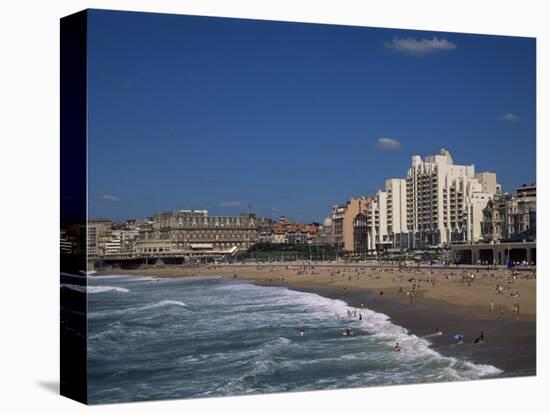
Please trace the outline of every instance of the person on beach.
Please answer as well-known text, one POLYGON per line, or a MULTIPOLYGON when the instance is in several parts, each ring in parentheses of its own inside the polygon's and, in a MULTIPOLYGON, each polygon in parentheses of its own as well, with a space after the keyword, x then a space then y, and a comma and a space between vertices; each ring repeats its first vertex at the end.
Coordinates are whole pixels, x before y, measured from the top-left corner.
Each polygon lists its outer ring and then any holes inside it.
POLYGON ((484 334, 482 330, 480 334, 474 341, 474 344, 481 343, 485 342, 484 341, 484 334))
POLYGON ((396 342, 396 344, 394 348, 394 352, 400 352, 401 350, 400 346, 398 342, 396 342))
POLYGON ((492 314, 494 310, 494 304, 493 300, 491 300, 490 305, 490 310, 492 314))

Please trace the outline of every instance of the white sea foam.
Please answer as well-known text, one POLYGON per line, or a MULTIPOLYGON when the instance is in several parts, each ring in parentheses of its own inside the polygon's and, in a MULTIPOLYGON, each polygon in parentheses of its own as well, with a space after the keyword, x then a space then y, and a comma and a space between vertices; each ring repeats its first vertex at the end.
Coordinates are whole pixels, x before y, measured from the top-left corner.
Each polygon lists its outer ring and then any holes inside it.
POLYGON ((362 329, 374 337, 380 339, 382 343, 386 343, 387 347, 393 358, 399 359, 406 363, 410 363, 430 357, 433 361, 448 365, 444 371, 452 378, 458 380, 475 379, 487 376, 496 375, 503 371, 491 365, 477 364, 467 361, 462 361, 452 357, 447 357, 430 348, 430 344, 427 340, 409 333, 405 328, 391 322, 389 316, 369 309, 355 308, 347 305, 344 301, 326 298, 313 293, 299 292, 287 290, 287 296, 294 299, 300 299, 311 310, 318 313, 320 317, 325 318, 329 316, 334 317, 337 313, 343 321, 351 321, 358 322, 362 329), (362 320, 347 319, 347 309, 362 314, 362 320), (401 353, 393 353, 392 349, 396 342, 401 344, 401 353))
POLYGON ((150 304, 145 306, 141 308, 142 310, 158 308, 160 307, 173 306, 188 307, 188 305, 183 302, 179 301, 171 300, 162 300, 162 301, 150 304))
POLYGON ((91 294, 100 293, 111 291, 117 291, 115 292, 126 293, 130 290, 125 288, 120 287, 110 286, 90 286, 67 284, 62 284, 62 288, 63 287, 76 291, 83 293, 91 294))
POLYGON ((235 298, 229 295, 217 301, 233 305, 234 316, 228 315, 227 322, 238 319, 241 312, 258 311, 255 317, 257 322, 262 320, 262 309, 272 307, 283 307, 301 305, 308 315, 307 319, 325 320, 335 318, 337 313, 342 322, 355 322, 357 327, 376 339, 378 343, 387 348, 387 352, 381 358, 397 360, 406 365, 416 364, 423 365, 435 364, 442 368, 442 374, 450 379, 462 380, 467 379, 475 379, 501 373, 501 370, 491 365, 476 364, 451 357, 447 357, 432 349, 428 340, 409 333, 407 329, 393 323, 388 315, 368 309, 350 307, 345 301, 327 298, 313 293, 295 291, 287 288, 258 286, 245 283, 236 283, 229 285, 223 285, 217 288, 229 294, 236 291, 242 292, 245 297, 249 297, 248 301, 237 304, 230 303, 235 298), (348 319, 346 315, 348 310, 355 311, 363 316, 361 322, 357 318, 348 319), (392 349, 397 341, 401 346, 401 353, 394 353, 392 349), (249 290, 251 295, 245 295, 249 290))
MULTIPOLYGON (((490 365, 477 364, 457 358, 443 356, 431 348, 428 340, 413 335, 403 327, 394 324, 387 315, 367 309, 349 307, 347 303, 311 293, 295 291, 275 286, 263 287, 239 281, 209 281, 200 278, 170 279, 171 284, 132 284, 122 279, 120 285, 114 280, 107 284, 131 287, 133 294, 120 297, 113 293, 93 297, 92 303, 101 305, 87 315, 91 320, 89 336, 92 361, 107 361, 114 372, 140 366, 139 361, 148 361, 151 365, 168 367, 182 381, 168 381, 166 377, 151 378, 151 390, 163 389, 163 393, 150 394, 153 398, 239 394, 337 388, 345 387, 475 379, 498 374, 502 371, 490 365), (159 348, 159 352, 149 352, 150 346, 158 346, 159 336, 167 341, 165 348, 159 348), (358 334, 352 338, 344 338, 340 334, 348 326, 358 334), (362 314, 362 321, 345 317, 348 309, 362 314), (200 372, 200 381, 185 381, 194 372, 200 372), (394 342, 400 342, 402 351, 398 354, 393 351, 394 342), (179 282, 196 281, 196 285, 177 286, 179 282), (300 328, 305 329, 305 337, 298 336, 300 328), (114 349, 106 356, 100 349, 114 349)), ((140 380, 121 391, 110 396, 95 398, 104 401, 119 401, 141 391, 140 380)), ((114 375, 95 387, 114 388, 118 385, 114 375)), ((102 365, 90 364, 91 369, 102 365)))

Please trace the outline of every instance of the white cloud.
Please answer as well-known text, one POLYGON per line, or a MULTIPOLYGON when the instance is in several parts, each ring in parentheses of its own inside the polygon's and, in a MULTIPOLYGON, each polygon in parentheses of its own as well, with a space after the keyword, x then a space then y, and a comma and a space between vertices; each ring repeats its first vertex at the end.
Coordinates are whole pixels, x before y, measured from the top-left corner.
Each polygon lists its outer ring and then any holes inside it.
POLYGON ((520 118, 519 116, 512 113, 507 113, 498 118, 500 119, 499 120, 506 122, 510 122, 515 123, 519 122, 520 118))
POLYGON ((219 206, 220 207, 228 208, 237 207, 241 206, 241 202, 239 201, 224 201, 220 203, 219 206))
POLYGON ((390 48, 398 52, 410 55, 418 56, 422 56, 441 51, 447 51, 456 49, 457 45, 445 39, 440 39, 435 37, 431 39, 401 38, 395 37, 392 42, 386 43, 386 47, 390 48))
POLYGON ((379 138, 375 144, 375 148, 381 150, 389 150, 394 151, 399 150, 401 146, 400 142, 394 139, 390 138, 379 138))
POLYGON ((120 199, 119 197, 111 195, 105 194, 100 196, 101 199, 114 202, 118 202, 120 199))

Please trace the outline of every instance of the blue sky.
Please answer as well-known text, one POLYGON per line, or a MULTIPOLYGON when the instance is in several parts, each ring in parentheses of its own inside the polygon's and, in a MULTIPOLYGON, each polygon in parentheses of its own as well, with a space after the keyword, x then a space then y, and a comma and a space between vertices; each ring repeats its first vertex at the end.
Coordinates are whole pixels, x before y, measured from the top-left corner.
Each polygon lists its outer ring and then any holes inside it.
POLYGON ((513 191, 519 184, 535 182, 536 110, 535 39, 525 38, 292 23, 92 10, 89 21, 89 216, 118 219, 146 217, 158 211, 207 208, 211 214, 235 215, 249 208, 260 215, 276 218, 281 214, 302 221, 320 221, 330 214, 331 206, 354 196, 371 194, 383 187, 385 178, 405 177, 412 155, 427 156, 442 147, 449 149, 456 164, 475 164, 477 171, 495 171, 504 191, 513 191))

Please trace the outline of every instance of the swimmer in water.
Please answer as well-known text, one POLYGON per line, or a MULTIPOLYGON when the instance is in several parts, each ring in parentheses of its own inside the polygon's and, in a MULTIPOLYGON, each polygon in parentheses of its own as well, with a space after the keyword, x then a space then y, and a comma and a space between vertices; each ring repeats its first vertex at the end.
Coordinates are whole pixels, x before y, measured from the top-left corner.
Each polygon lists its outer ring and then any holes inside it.
POLYGON ((395 348, 394 346, 394 351, 396 352, 400 352, 401 350, 400 345, 399 347, 399 343, 396 343, 395 348))
POLYGON ((304 329, 301 329, 300 332, 300 334, 298 334, 302 337, 306 335, 305 334, 304 329))

